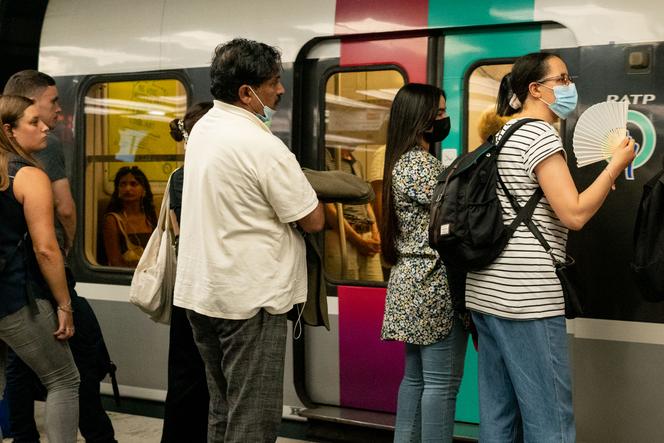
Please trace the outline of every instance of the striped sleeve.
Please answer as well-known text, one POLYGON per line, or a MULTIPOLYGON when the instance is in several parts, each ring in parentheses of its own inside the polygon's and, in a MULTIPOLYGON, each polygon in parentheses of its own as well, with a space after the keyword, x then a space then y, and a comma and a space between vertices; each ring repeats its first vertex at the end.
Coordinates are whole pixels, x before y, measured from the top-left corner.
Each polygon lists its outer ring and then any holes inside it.
POLYGON ((552 126, 543 122, 535 122, 524 125, 524 128, 530 125, 537 126, 537 131, 541 134, 523 152, 523 164, 526 172, 531 179, 536 180, 534 170, 539 163, 557 152, 561 152, 566 156, 560 137, 552 126))

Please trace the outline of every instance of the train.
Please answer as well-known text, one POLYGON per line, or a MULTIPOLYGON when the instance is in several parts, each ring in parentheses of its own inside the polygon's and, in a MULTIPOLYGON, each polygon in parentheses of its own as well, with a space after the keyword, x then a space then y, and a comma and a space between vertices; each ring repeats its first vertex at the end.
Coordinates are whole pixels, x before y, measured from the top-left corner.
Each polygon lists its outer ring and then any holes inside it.
MULTIPOLYGON (((79 282, 76 290, 90 301, 99 317, 112 358, 116 363, 122 396, 163 402, 166 393, 168 328, 154 323, 127 301, 132 270, 107 266, 103 253, 100 223, 112 192, 114 173, 125 164, 136 165, 147 173, 158 208, 169 174, 184 162, 184 146, 168 137, 168 121, 183 115, 188 105, 210 99, 208 69, 215 46, 233 38, 244 37, 274 45, 282 50, 284 94, 271 130, 291 148, 304 168, 325 169, 325 150, 352 149, 365 174, 385 141, 390 104, 398 88, 411 81, 434 84, 445 89, 452 130, 436 152, 445 165, 481 143, 476 127, 483 111, 494 106, 499 83, 517 56, 546 50, 564 58, 579 90, 579 106, 559 128, 570 159, 573 130, 580 114, 594 103, 609 100, 629 102, 628 130, 640 145, 635 160, 597 215, 582 231, 571 233, 568 247, 587 283, 587 314, 568 322, 578 440, 582 442, 657 442, 664 437, 664 384, 657 381, 664 363, 664 305, 644 301, 629 270, 634 222, 643 184, 661 168, 664 157, 664 5, 646 0, 593 2, 586 0, 479 0, 471 2, 447 0, 293 0, 240 2, 229 0, 49 0, 39 42, 38 69, 55 77, 63 110, 56 132, 65 147, 79 222, 76 242, 69 259, 79 282)), ((379 340, 386 289, 386 279, 362 280, 324 272, 332 256, 323 254, 324 284, 309 291, 325 291, 330 328, 308 326, 290 338, 285 379, 284 418, 325 421, 388 430, 393 426, 398 386, 403 372, 403 344, 379 340)), ((477 354, 469 341, 463 381, 457 404, 457 436, 478 424, 477 354)), ((601 164, 580 168, 569 162, 577 187, 584 189, 600 171, 601 164)))

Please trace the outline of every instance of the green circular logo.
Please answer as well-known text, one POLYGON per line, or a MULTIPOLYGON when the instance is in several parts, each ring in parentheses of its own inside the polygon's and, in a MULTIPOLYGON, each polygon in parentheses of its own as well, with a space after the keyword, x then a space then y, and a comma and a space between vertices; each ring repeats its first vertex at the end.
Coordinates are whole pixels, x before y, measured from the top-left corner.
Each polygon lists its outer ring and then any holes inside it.
POLYGON ((641 112, 633 110, 628 110, 628 122, 634 125, 641 131, 642 137, 642 141, 637 151, 636 156, 630 168, 626 168, 626 175, 628 179, 634 179, 633 170, 638 169, 650 160, 654 153, 657 138, 656 137, 656 131, 654 126, 649 118, 641 112))

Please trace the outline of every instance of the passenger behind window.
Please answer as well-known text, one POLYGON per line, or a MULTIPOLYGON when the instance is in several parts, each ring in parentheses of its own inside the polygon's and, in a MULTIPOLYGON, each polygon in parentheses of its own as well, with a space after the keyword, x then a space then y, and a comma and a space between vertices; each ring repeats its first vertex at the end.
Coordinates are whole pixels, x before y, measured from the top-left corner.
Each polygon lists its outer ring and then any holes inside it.
POLYGON ((384 165, 386 146, 382 145, 374 152, 374 156, 370 163, 367 174, 367 180, 371 185, 376 197, 373 203, 373 207, 377 224, 380 228, 382 216, 382 188, 384 172, 384 165))
POLYGON ((119 169, 114 180, 114 190, 104 218, 103 231, 103 238, 105 250, 109 266, 132 268, 136 267, 151 234, 157 223, 157 218, 151 188, 148 180, 144 173, 136 166, 130 167, 126 166, 119 169))
POLYGON ((486 141, 491 136, 495 136, 502 128, 506 122, 510 120, 510 117, 500 116, 497 114, 495 106, 492 106, 484 111, 481 115, 478 124, 478 133, 482 141, 486 141))
MULTIPOLYGON (((346 204, 342 206, 344 229, 345 233, 346 257, 342 256, 342 245, 339 233, 339 223, 336 204, 325 204, 325 213, 328 228, 325 233, 325 263, 326 271, 332 278, 347 280, 358 280, 383 281, 383 275, 380 259, 380 235, 373 210, 371 204, 359 205, 352 205, 346 204)), ((353 149, 326 149, 326 169, 331 170, 338 170, 358 176, 363 177, 361 164, 353 155, 353 149), (335 158, 340 155, 339 161, 335 158)))

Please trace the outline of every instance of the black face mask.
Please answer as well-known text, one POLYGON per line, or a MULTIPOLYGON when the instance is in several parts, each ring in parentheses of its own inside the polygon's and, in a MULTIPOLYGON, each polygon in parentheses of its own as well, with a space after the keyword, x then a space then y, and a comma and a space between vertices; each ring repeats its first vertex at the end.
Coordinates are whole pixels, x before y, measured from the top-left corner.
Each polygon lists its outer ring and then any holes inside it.
POLYGON ((432 132, 424 132, 423 135, 424 139, 430 144, 436 143, 441 141, 446 138, 450 131, 451 125, 449 116, 439 120, 434 120, 432 127, 432 132))

